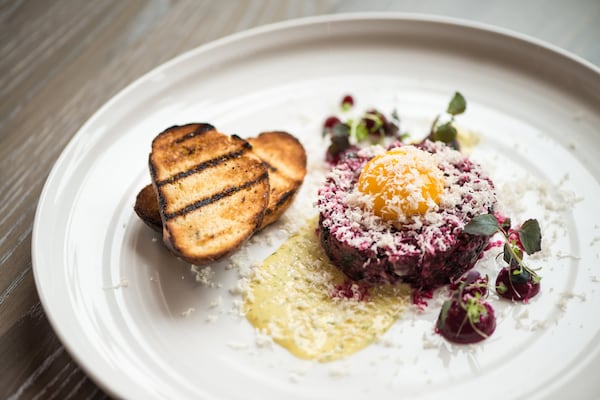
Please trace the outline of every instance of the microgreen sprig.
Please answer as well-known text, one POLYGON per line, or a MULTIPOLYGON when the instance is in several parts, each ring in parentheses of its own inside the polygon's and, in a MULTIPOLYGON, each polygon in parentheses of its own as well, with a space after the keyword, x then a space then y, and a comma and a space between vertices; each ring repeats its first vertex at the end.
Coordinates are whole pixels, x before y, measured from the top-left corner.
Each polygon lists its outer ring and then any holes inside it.
MULTIPOLYGON (((383 144, 385 137, 403 141, 407 138, 407 134, 399 134, 400 118, 397 111, 393 110, 391 114, 391 118, 386 117, 383 113, 376 109, 371 109, 366 111, 356 118, 348 118, 343 121, 336 116, 329 116, 324 122, 322 132, 324 137, 330 137, 331 143, 327 150, 328 157, 335 160, 338 155, 352 147, 355 144, 359 144, 367 140, 373 143, 378 143, 383 144)), ((342 113, 350 111, 354 106, 354 98, 350 95, 345 95, 340 105, 342 113)))
MULTIPOLYGON (((479 327, 482 320, 488 318, 488 307, 484 299, 487 296, 488 276, 482 277, 477 271, 470 271, 465 277, 458 281, 458 285, 452 294, 451 299, 447 300, 443 303, 437 325, 437 329, 451 333, 450 338, 457 338, 461 336, 466 326, 469 326, 482 340, 490 336, 484 331, 479 327), (464 316, 455 331, 449 327, 454 324, 449 321, 450 315, 450 311, 454 304, 463 311, 464 316)), ((453 317, 458 316, 455 313, 453 317)))
POLYGON ((441 117, 441 115, 437 115, 432 124, 430 129, 430 133, 428 139, 435 141, 441 141, 457 149, 458 147, 457 137, 458 133, 454 125, 455 117, 465 112, 467 105, 466 100, 460 92, 455 92, 447 107, 446 112, 450 116, 450 120, 442 124, 438 124, 441 117))
POLYGON ((487 315, 487 310, 482 301, 484 296, 487 295, 488 276, 482 277, 476 272, 472 278, 468 275, 464 281, 460 284, 457 294, 459 304, 465 311, 465 317, 458 331, 459 335, 464 325, 467 321, 474 331, 482 337, 486 338, 489 336, 477 328, 477 324, 479 324, 481 317, 487 315))
POLYGON ((489 236, 499 233, 503 236, 504 240, 503 253, 503 260, 509 265, 512 272, 513 278, 524 277, 531 277, 532 283, 539 283, 540 279, 536 272, 524 263, 524 254, 531 255, 541 250, 541 232, 539 224, 536 219, 528 219, 519 227, 515 229, 511 229, 511 222, 510 218, 506 218, 499 222, 497 218, 491 214, 484 214, 474 217, 464 228, 464 232, 472 235, 489 236))
MULTIPOLYGON (((482 316, 487 316, 488 311, 481 299, 481 295, 479 293, 475 293, 475 296, 467 296, 466 301, 462 300, 460 304, 466 312, 465 321, 463 321, 463 325, 468 319, 468 322, 474 331, 483 338, 487 338, 489 336, 487 334, 479 329, 477 325, 479 324, 482 316)), ((459 333, 462 329, 462 324, 459 331, 459 333)))

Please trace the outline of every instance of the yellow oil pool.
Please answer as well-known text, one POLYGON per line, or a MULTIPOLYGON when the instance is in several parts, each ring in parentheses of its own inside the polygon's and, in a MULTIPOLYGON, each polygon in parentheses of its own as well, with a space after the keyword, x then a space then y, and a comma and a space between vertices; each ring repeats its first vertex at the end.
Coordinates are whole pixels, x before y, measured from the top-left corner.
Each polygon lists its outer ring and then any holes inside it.
POLYGON ((244 310, 247 318, 253 326, 271 336, 273 340, 298 357, 323 362, 336 360, 361 350, 373 342, 393 325, 409 302, 411 290, 407 285, 370 287, 363 299, 359 287, 349 283, 344 275, 331 264, 321 248, 316 234, 317 220, 313 219, 296 234, 288 239, 280 248, 263 262, 250 282, 244 304, 244 310), (340 287, 345 288, 345 293, 357 293, 354 297, 339 295, 340 287))

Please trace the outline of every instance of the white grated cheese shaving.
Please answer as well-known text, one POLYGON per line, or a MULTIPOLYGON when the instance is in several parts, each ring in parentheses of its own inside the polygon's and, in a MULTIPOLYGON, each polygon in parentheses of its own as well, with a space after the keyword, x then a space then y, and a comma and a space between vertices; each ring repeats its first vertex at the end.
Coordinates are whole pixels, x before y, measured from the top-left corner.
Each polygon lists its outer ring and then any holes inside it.
POLYGON ((218 319, 218 315, 212 314, 208 314, 206 318, 206 322, 211 323, 213 323, 217 321, 218 319))
POLYGON ((221 286, 213 281, 215 273, 211 266, 202 267, 192 264, 190 268, 195 275, 195 281, 207 287, 214 288, 220 287, 221 286))
POLYGON ((422 338, 423 349, 439 349, 441 343, 434 341, 430 334, 423 333, 422 338))
POLYGON ((121 277, 119 282, 116 284, 112 286, 104 287, 103 290, 110 290, 117 289, 126 288, 129 286, 129 282, 127 278, 125 277, 121 277))
POLYGON ((258 348, 269 348, 269 349, 273 348, 273 343, 274 345, 273 339, 269 334, 263 331, 256 329, 255 331, 256 335, 255 342, 258 348))
POLYGON ((221 306, 223 301, 221 296, 219 294, 214 300, 210 302, 209 307, 212 308, 216 308, 220 306, 221 306))
MULTIPOLYGON (((319 194, 317 205, 319 212, 332 217, 325 220, 323 225, 327 228, 333 228, 332 232, 339 241, 356 248, 368 248, 374 251, 382 248, 391 253, 416 253, 420 248, 445 250, 448 243, 453 242, 447 238, 455 234, 453 228, 441 234, 441 228, 451 226, 460 231, 464 225, 464 215, 475 215, 486 213, 496 202, 494 188, 490 181, 484 178, 479 166, 470 163, 466 170, 475 172, 463 172, 456 167, 468 162, 462 154, 440 143, 428 143, 424 148, 431 152, 439 170, 444 172, 444 190, 441 195, 440 206, 441 212, 437 212, 437 207, 423 215, 413 215, 401 224, 402 231, 409 232, 422 231, 419 236, 417 246, 406 241, 405 237, 392 232, 390 223, 377 216, 371 211, 373 202, 368 196, 356 190, 357 172, 344 165, 335 168, 326 176, 330 183, 319 194), (344 221, 343 224, 332 226, 331 221, 344 221), (460 207, 460 215, 455 211, 460 207)), ((364 150, 357 154, 361 155, 380 154, 383 150, 377 147, 369 152, 364 150)), ((362 168, 366 160, 356 167, 362 168)))
POLYGON ((346 365, 335 365, 329 369, 329 375, 334 378, 342 378, 349 375, 350 374, 349 367, 346 365))
MULTIPOLYGON (((522 180, 517 178, 497 190, 502 196, 500 202, 514 221, 520 220, 520 215, 531 218, 530 211, 524 205, 523 196, 533 193, 541 200, 536 202, 542 209, 542 214, 539 218, 542 224, 544 241, 542 253, 537 253, 535 257, 550 257, 548 248, 552 247, 551 243, 558 241, 564 236, 559 227, 564 226, 564 222, 557 214, 570 210, 579 199, 574 194, 567 191, 558 190, 546 182, 541 181, 536 177, 525 176, 522 180), (555 225, 553 229, 546 228, 550 224, 555 225)), ((318 180, 307 179, 304 184, 305 198, 294 202, 289 210, 276 223, 281 227, 280 236, 287 236, 299 230, 304 223, 307 213, 304 207, 315 197, 320 184, 318 180)), ((252 277, 257 266, 255 262, 249 262, 252 258, 247 245, 233 256, 227 269, 236 269, 242 278, 229 291, 232 295, 240 296, 248 294, 248 281, 252 277)), ((378 217, 365 215, 360 206, 372 207, 367 199, 359 193, 349 192, 345 201, 354 206, 348 212, 347 218, 350 222, 348 229, 351 233, 363 226, 371 227, 381 225, 381 221, 378 217)), ((480 185, 485 185, 485 182, 474 183, 469 187, 459 184, 456 177, 445 177, 446 185, 456 190, 445 191, 440 201, 440 208, 451 208, 460 203, 462 198, 480 185)), ((523 312, 515 316, 516 323, 531 330, 546 329, 546 321, 530 320, 529 312, 526 308, 523 312), (524 326, 526 321, 530 322, 529 327, 524 326)), ((409 226, 415 229, 420 229, 426 224, 441 226, 445 221, 437 214, 430 212, 426 219, 414 219, 409 226)), ((374 241, 379 243, 382 247, 397 248, 393 236, 380 232, 375 232, 374 241)), ((273 236, 267 235, 263 232, 253 238, 249 245, 264 244, 274 244, 273 236)), ((423 237, 420 246, 444 246, 443 241, 431 234, 423 237)), ((384 346, 401 348, 401 341, 387 335, 377 341, 384 346)), ((373 157, 384 152, 384 147, 368 147, 359 153, 362 157, 373 157)), ((329 370, 332 377, 342 377, 348 375, 348 369, 343 365, 336 365, 329 370)), ((341 171, 335 175, 330 175, 330 179, 337 184, 343 184, 352 171, 341 171)), ((424 349, 440 347, 430 335, 423 334, 422 343, 424 349)), ((578 297, 570 293, 563 293, 558 308, 566 311, 568 300, 578 297)), ((237 300, 233 302, 231 313, 242 316, 242 302, 237 300)), ((290 381, 298 383, 305 372, 292 371, 289 376, 290 381)), ((311 161, 309 153, 308 174, 322 167, 320 163, 311 161)), ((481 213, 481 209, 468 202, 464 210, 475 213, 481 213)), ((248 344, 230 342, 229 347, 236 349, 248 349, 248 344)), ((454 154, 441 162, 461 162, 460 155, 454 154)), ((494 203, 492 198, 476 200, 480 203, 494 203)), ((207 322, 217 321, 218 315, 209 315, 207 322)), ((265 347, 258 337, 254 345, 260 348, 265 347)), ((600 282, 600 278, 592 275, 591 282, 600 282)), ((600 237, 596 237, 591 240, 590 245, 596 244, 600 237)), ((274 326, 271 330, 272 337, 278 337, 274 326)), ((322 154, 322 149, 315 148, 314 154, 322 154)), ((377 367, 379 363, 375 361, 369 361, 373 367, 377 367)), ((559 257, 576 257, 558 253, 559 257)), ((430 307, 436 307, 435 301, 430 301, 430 307)), ((552 294, 553 288, 547 288, 548 292, 552 294)), ((456 225, 461 225, 457 216, 456 225)), ((585 301, 585 296, 580 296, 581 301, 585 301)), ((412 321, 405 321, 408 326, 412 321)), ((413 319, 411 327, 415 328, 413 319)), ((316 276, 310 279, 319 280, 316 276)), ((561 183, 569 177, 565 176, 561 183)), ((600 252, 595 257, 600 258, 600 252)), ((210 282, 212 276, 206 281, 210 282)))
POLYGON ((587 298, 585 293, 581 294, 576 294, 569 291, 565 291, 565 292, 560 293, 560 297, 557 306, 562 312, 566 311, 568 302, 573 299, 578 298, 581 302, 586 301, 586 297, 587 298))
POLYGON ((181 313, 182 316, 186 318, 190 316, 195 310, 195 308, 191 307, 186 310, 182 312, 181 313))

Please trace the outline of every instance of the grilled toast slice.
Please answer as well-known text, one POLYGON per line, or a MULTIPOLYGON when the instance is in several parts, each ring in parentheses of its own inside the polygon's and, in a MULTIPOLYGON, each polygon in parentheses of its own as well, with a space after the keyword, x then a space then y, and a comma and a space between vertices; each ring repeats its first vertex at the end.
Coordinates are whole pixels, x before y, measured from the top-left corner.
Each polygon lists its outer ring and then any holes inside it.
POLYGON ((168 128, 153 140, 149 163, 153 187, 156 192, 163 231, 163 241, 174 254, 191 263, 198 265, 206 264, 231 254, 261 226, 268 200, 270 186, 266 166, 251 150, 250 144, 241 138, 220 133, 211 124, 190 124, 168 128))
MULTIPOLYGON (((306 174, 306 153, 301 143, 291 134, 282 131, 262 132, 258 137, 247 139, 252 146, 252 150, 265 164, 268 170, 270 189, 268 204, 260 229, 276 221, 287 209, 292 202, 300 187, 306 174)), ((158 207, 157 197, 153 187, 149 184, 141 190, 137 196, 134 208, 138 216, 150 227, 158 232, 162 232, 162 224, 158 207)))
POLYGON ((306 153, 301 143, 289 133, 281 131, 262 132, 257 137, 247 139, 252 146, 253 152, 264 162, 268 169, 270 188, 269 200, 261 228, 271 224, 277 220, 291 204, 302 184, 306 173, 306 153))

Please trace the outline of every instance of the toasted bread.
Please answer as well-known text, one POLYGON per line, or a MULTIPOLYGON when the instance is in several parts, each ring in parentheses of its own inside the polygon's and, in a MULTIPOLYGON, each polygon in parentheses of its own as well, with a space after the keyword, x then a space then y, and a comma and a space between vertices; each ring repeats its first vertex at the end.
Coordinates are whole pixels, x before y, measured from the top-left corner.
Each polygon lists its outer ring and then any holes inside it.
POLYGON ((261 229, 276 221, 291 204, 301 185, 306 174, 306 153, 301 143, 289 133, 280 131, 262 132, 258 137, 246 139, 252 146, 252 151, 264 162, 267 167, 269 175, 270 190, 268 206, 262 224, 261 229))
POLYGON ((153 140, 149 163, 153 187, 156 192, 163 229, 163 241, 172 252, 183 259, 197 265, 209 263, 232 253, 261 226, 267 204, 270 189, 267 169, 263 162, 253 153, 248 142, 236 136, 229 136, 219 132, 211 124, 190 124, 168 128, 153 140))
POLYGON ((162 223, 156 192, 152 184, 148 184, 138 193, 134 207, 134 211, 147 226, 158 232, 162 233, 162 223))
MULTIPOLYGON (((267 208, 261 225, 261 229, 274 222, 283 214, 292 202, 305 177, 306 171, 306 154, 302 145, 295 137, 288 133, 279 131, 261 133, 258 137, 248 139, 254 153, 261 158, 267 167, 269 178, 270 190, 267 208)), ((162 225, 158 208, 157 198, 152 185, 148 185, 139 192, 134 209, 140 218, 149 226, 157 231, 162 233, 162 225)))

